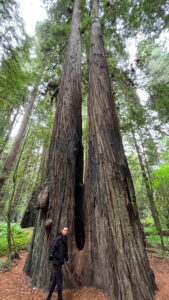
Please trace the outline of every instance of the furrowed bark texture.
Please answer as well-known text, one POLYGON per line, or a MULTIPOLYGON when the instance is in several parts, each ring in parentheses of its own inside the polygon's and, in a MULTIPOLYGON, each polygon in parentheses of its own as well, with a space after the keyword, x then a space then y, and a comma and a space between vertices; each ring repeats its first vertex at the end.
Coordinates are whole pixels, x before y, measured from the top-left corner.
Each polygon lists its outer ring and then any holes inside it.
POLYGON ((60 231, 63 225, 67 225, 69 229, 68 241, 69 261, 63 268, 63 286, 74 287, 81 284, 79 277, 81 270, 81 264, 79 264, 79 257, 83 251, 84 231, 83 224, 83 149, 81 139, 82 132, 81 127, 81 51, 80 26, 81 22, 79 6, 80 0, 75 0, 74 3, 72 20, 71 25, 71 30, 65 60, 64 69, 58 95, 56 114, 48 157, 46 183, 45 181, 44 186, 48 185, 49 191, 49 197, 47 206, 39 211, 36 219, 36 223, 30 248, 24 268, 27 275, 31 276, 33 285, 47 289, 49 288, 52 267, 49 263, 48 256, 48 250, 57 231, 60 231), (51 228, 45 229, 45 221, 50 218, 52 222, 51 228), (77 231, 77 223, 80 229, 80 232, 77 231))
POLYGON ((88 105, 89 119, 89 144, 86 179, 85 186, 85 202, 87 202, 87 217, 89 221, 87 234, 88 238, 89 263, 90 271, 89 275, 91 284, 102 289, 115 300, 149 300, 153 299, 154 291, 156 287, 154 279, 154 274, 150 268, 145 249, 144 237, 139 218, 132 180, 124 152, 117 118, 115 112, 115 107, 112 95, 105 55, 101 27, 97 15, 97 1, 93 1, 93 17, 91 23, 90 48, 89 75, 89 101, 88 105))

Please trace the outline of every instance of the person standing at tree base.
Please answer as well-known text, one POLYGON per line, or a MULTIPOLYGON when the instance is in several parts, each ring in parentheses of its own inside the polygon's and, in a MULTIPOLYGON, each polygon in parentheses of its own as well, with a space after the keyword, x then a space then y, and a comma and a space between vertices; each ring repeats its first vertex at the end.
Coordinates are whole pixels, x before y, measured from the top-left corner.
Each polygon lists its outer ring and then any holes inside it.
POLYGON ((49 260, 52 260, 53 262, 53 266, 54 270, 52 283, 50 289, 48 296, 46 300, 50 300, 51 298, 56 285, 57 283, 58 299, 59 300, 63 300, 62 295, 62 278, 63 280, 62 273, 62 266, 64 263, 64 261, 68 261, 68 252, 67 241, 68 227, 66 227, 64 226, 59 234, 57 235, 49 254, 49 260))

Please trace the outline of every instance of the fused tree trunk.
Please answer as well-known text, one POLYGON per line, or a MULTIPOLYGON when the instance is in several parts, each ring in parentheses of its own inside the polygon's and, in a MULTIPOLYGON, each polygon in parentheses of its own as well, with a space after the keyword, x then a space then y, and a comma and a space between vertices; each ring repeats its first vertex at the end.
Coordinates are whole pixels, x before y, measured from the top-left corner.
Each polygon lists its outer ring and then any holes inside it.
POLYGON ((12 169, 14 163, 16 159, 17 154, 19 153, 22 142, 26 133, 26 130, 29 120, 33 107, 36 97, 38 88, 37 85, 36 85, 32 92, 32 94, 27 106, 25 112, 23 119, 21 123, 20 128, 17 135, 15 139, 11 150, 5 162, 2 174, 0 178, 0 188, 1 190, 6 180, 9 173, 12 169))
POLYGON ((89 258, 86 262, 86 266, 91 284, 102 289, 115 300, 149 300, 153 299, 154 291, 156 287, 154 279, 154 275, 149 265, 145 249, 144 235, 141 226, 138 213, 133 185, 122 143, 118 121, 115 112, 115 107, 112 95, 108 69, 106 62, 103 39, 100 24, 98 18, 98 5, 96 0, 93 1, 91 26, 90 43, 89 76, 89 101, 88 105, 89 123, 89 143, 86 180, 85 185, 85 203, 87 203, 85 214, 88 220, 88 225, 86 235, 86 239, 88 242, 88 248, 89 258))
POLYGON ((65 60, 64 68, 58 94, 55 120, 53 129, 48 158, 46 177, 41 193, 38 198, 39 204, 39 211, 37 216, 32 240, 24 268, 27 275, 31 276, 33 285, 47 289, 49 288, 52 267, 49 263, 48 258, 48 254, 49 248, 57 232, 60 231, 62 226, 67 225, 69 229, 68 243, 69 261, 63 268, 64 276, 63 286, 70 287, 80 285, 78 274, 80 266, 77 259, 81 248, 83 248, 84 240, 83 213, 83 149, 81 139, 82 138, 81 119, 81 49, 80 26, 81 23, 79 5, 81 0, 75 0, 74 2, 70 33, 65 60))
POLYGON ((150 207, 153 219, 154 219, 154 223, 156 227, 158 233, 160 237, 162 249, 164 250, 165 246, 164 248, 163 235, 161 225, 159 218, 157 209, 155 204, 152 187, 150 186, 149 181, 147 177, 144 165, 140 151, 137 141, 133 132, 133 139, 136 150, 142 173, 142 175, 146 189, 147 197, 150 204, 150 207))

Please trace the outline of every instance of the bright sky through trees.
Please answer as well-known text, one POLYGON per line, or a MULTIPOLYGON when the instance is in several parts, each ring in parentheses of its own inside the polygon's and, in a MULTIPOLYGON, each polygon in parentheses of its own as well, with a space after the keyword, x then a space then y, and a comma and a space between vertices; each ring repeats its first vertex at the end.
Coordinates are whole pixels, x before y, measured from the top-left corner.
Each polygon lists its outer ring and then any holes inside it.
POLYGON ((20 13, 25 23, 25 27, 26 31, 29 35, 33 36, 35 32, 35 28, 37 21, 41 21, 45 19, 47 16, 46 12, 43 6, 43 2, 40 0, 18 0, 18 1, 20 5, 20 13))

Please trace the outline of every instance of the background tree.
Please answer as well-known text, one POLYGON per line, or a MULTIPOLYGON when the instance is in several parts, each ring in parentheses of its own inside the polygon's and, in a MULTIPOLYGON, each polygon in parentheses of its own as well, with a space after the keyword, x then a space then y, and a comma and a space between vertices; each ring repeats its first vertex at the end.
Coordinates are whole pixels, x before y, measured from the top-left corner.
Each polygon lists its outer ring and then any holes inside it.
POLYGON ((7 176, 11 170, 15 161, 16 157, 19 152, 21 144, 25 135, 29 120, 30 115, 32 111, 35 100, 37 95, 38 85, 36 85, 33 89, 31 96, 26 108, 22 122, 20 126, 20 130, 19 130, 14 142, 11 150, 6 160, 2 173, 0 180, 0 188, 1 190, 5 182, 7 176))

